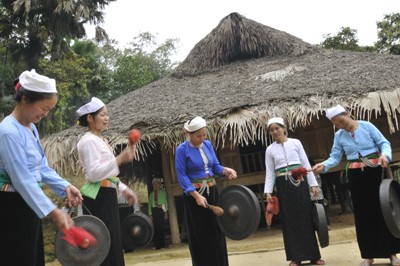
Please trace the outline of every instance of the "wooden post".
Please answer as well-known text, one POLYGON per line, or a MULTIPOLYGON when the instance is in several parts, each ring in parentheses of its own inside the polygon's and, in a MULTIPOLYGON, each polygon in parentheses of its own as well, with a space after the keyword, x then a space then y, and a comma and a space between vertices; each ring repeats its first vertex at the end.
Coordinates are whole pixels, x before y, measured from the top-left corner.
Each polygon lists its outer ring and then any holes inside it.
POLYGON ((181 242, 180 236, 179 227, 177 216, 176 206, 175 204, 174 195, 171 187, 172 183, 171 181, 172 179, 172 174, 170 162, 170 156, 168 151, 163 149, 161 152, 162 158, 162 163, 164 178, 165 186, 167 193, 167 197, 169 209, 168 211, 169 213, 169 219, 171 234, 172 245, 180 244, 181 242))

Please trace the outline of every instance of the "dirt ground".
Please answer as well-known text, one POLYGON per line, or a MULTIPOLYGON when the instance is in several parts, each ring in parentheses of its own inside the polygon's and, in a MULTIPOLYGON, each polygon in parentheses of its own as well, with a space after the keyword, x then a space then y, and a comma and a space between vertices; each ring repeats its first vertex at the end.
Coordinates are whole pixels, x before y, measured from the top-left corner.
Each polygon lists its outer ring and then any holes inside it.
MULTIPOLYGON (((357 266, 362 261, 360 257, 357 243, 353 240, 344 242, 332 244, 321 250, 321 256, 325 261, 327 266, 357 266)), ((283 248, 275 250, 268 250, 259 252, 241 253, 229 253, 229 260, 230 266, 250 266, 254 265, 273 266, 286 266, 290 263, 285 260, 285 252, 283 248)), ((180 259, 173 259, 161 261, 145 262, 135 261, 137 262, 131 262, 128 258, 126 266, 192 266, 191 259, 189 258, 182 258, 180 259)), ((390 266, 389 259, 376 259, 373 265, 376 266, 390 266)), ((302 265, 313 265, 308 262, 302 262, 302 265)))
MULTIPOLYGON (((281 228, 279 224, 275 225, 268 230, 264 227, 260 227, 253 235, 243 240, 238 241, 227 239, 228 252, 230 265, 235 266, 259 265, 272 266, 287 265, 283 244, 283 240, 281 232, 281 228)), ((329 240, 330 244, 328 247, 321 249, 322 258, 326 260, 326 265, 344 266, 359 265, 361 260, 356 239, 353 214, 348 214, 338 215, 339 211, 339 206, 333 206, 329 211, 330 223, 329 240)), ((125 258, 126 266, 148 266, 152 265, 175 266, 191 266, 189 249, 187 243, 176 245, 169 245, 168 248, 160 250, 152 250, 151 245, 125 254, 125 258)), ((385 263, 389 260, 376 260, 375 265, 390 265, 385 263)), ((59 262, 56 261, 46 264, 46 266, 60 266, 59 262)))
MULTIPOLYGON (((285 255, 282 235, 280 225, 274 225, 269 231, 264 227, 259 228, 253 235, 243 240, 238 241, 227 239, 228 252, 230 265, 235 266, 260 265, 271 266, 288 265, 285 255)), ((344 266, 359 265, 361 260, 356 239, 353 214, 338 215, 339 211, 338 206, 333 206, 329 212, 331 224, 329 234, 330 245, 328 247, 321 249, 322 258, 326 260, 326 265, 344 266)), ((175 266, 191 266, 190 254, 187 244, 182 244, 178 246, 170 246, 169 248, 161 250, 153 250, 150 248, 141 249, 125 255, 126 266, 148 266, 152 265, 175 266)))

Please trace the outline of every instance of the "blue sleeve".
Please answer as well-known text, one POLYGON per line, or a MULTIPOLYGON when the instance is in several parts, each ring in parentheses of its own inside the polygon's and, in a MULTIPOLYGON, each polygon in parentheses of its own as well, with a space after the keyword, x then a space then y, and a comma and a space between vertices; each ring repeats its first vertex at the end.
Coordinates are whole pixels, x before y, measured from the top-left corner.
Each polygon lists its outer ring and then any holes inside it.
POLYGON ((191 192, 195 190, 187 174, 186 154, 186 150, 184 144, 180 144, 176 150, 175 161, 176 172, 180 186, 181 186, 185 194, 189 194, 191 192))
POLYGON ((333 146, 329 158, 323 162, 322 163, 325 167, 324 172, 328 171, 331 168, 335 166, 340 163, 341 160, 344 152, 342 144, 340 140, 341 136, 340 135, 341 130, 340 130, 335 133, 333 146))
POLYGON ((372 123, 368 123, 370 131, 371 137, 374 141, 377 146, 379 147, 381 154, 385 154, 390 162, 392 159, 392 151, 390 143, 383 135, 372 123))
POLYGON ((23 144, 21 141, 21 136, 14 134, 4 134, 0 139, 0 145, 1 149, 0 156, 1 161, 4 163, 6 171, 10 177, 13 186, 18 192, 33 211, 37 214, 39 218, 43 218, 56 208, 52 201, 44 194, 43 190, 39 187, 38 182, 32 174, 28 166, 28 162, 23 144))
POLYGON ((48 162, 46 157, 44 157, 41 167, 41 175, 43 183, 45 183, 50 186, 50 187, 58 196, 62 198, 66 196, 66 191, 65 193, 66 188, 70 185, 70 183, 61 177, 59 175, 55 170, 50 167, 49 168, 48 162))
MULTIPOLYGON (((66 188, 71 184, 69 182, 60 177, 58 173, 48 165, 47 157, 44 155, 41 163, 40 170, 40 175, 43 183, 47 184, 58 196, 62 198, 66 196, 66 191, 65 193, 66 188)), ((40 140, 39 134, 35 126, 33 124, 33 129, 40 140)), ((41 152, 44 154, 44 151, 42 147, 40 141, 39 143, 41 152)))

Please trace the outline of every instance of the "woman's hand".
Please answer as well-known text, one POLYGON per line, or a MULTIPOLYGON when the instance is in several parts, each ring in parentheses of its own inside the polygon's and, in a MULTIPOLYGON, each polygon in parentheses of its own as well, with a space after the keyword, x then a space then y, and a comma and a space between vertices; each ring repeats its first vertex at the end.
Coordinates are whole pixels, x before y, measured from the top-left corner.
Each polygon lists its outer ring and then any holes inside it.
POLYGON ((318 197, 318 192, 319 194, 318 187, 317 186, 313 186, 312 188, 311 186, 311 192, 312 192, 315 199, 319 198, 318 197))
POLYGON ((235 170, 227 167, 225 167, 222 173, 222 175, 223 175, 227 176, 229 180, 235 179, 237 178, 237 174, 235 170))
POLYGON ((190 195, 195 198, 197 205, 201 206, 202 207, 207 208, 207 204, 206 206, 207 201, 205 197, 204 197, 199 193, 197 191, 193 191, 189 193, 191 194, 190 195))
POLYGON ((138 198, 136 193, 129 188, 127 188, 122 192, 126 199, 127 199, 129 207, 130 206, 131 206, 137 203, 138 202, 138 198))
POLYGON ((66 201, 67 201, 69 207, 78 205, 82 204, 82 200, 83 200, 82 196, 79 190, 75 186, 71 185, 66 188, 67 199, 66 197, 66 201))
POLYGON ((267 193, 266 196, 266 201, 269 203, 273 203, 273 201, 272 197, 270 193, 267 193))
POLYGON ((58 229, 67 229, 71 228, 74 224, 74 223, 71 217, 65 212, 58 208, 55 208, 51 213, 50 211, 50 215, 53 219, 54 224, 55 224, 58 229))
POLYGON ((125 163, 131 162, 135 157, 136 153, 136 144, 132 145, 127 145, 127 146, 116 158, 117 162, 119 166, 125 163))
POLYGON ((322 173, 325 168, 325 166, 321 163, 319 163, 317 164, 312 167, 312 171, 319 174, 322 173))
POLYGON ((389 165, 389 161, 386 155, 385 154, 381 154, 378 160, 378 164, 383 168, 387 168, 389 165))

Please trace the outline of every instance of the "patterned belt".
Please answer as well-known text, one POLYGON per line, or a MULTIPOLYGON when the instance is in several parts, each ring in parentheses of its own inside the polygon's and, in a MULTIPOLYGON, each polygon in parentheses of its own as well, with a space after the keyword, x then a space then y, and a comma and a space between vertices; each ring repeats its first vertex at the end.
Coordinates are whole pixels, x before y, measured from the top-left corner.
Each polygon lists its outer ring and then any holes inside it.
POLYGON ((192 184, 194 188, 199 189, 203 186, 204 182, 208 187, 214 186, 215 185, 215 181, 213 177, 206 177, 208 178, 198 179, 191 179, 192 184))
POLYGON ((290 174, 290 170, 289 172, 276 172, 276 177, 286 176, 286 175, 290 174))
POLYGON ((291 170, 292 170, 301 166, 301 164, 294 164, 296 165, 292 165, 285 167, 280 168, 275 170, 275 173, 276 177, 286 176, 291 175, 291 170))
POLYGON ((203 191, 207 191, 207 195, 209 195, 209 187, 211 187, 215 185, 216 184, 214 178, 210 176, 205 177, 207 178, 197 179, 190 179, 194 188, 197 189, 198 189, 198 193, 202 194, 201 195, 205 192, 203 191))
MULTIPOLYGON (((203 186, 202 183, 192 183, 194 187, 194 188, 199 189, 203 186)), ((214 179, 213 181, 207 182, 206 183, 207 186, 210 187, 214 186, 215 184, 214 179)))
MULTIPOLYGON (((358 169, 363 168, 369 166, 366 163, 362 162, 349 162, 348 167, 348 169, 358 169)), ((379 158, 371 158, 373 159, 368 159, 368 160, 371 164, 376 165, 378 164, 379 158)))
POLYGON ((285 180, 289 180, 291 184, 295 186, 295 187, 299 187, 301 185, 301 181, 304 181, 303 176, 297 177, 292 176, 291 171, 292 170, 301 166, 301 164, 295 164, 286 167, 280 168, 275 170, 275 173, 276 177, 280 177, 285 176, 285 180))
MULTIPOLYGON (((17 192, 12 184, 4 184, 0 185, 0 191, 3 192, 17 192)), ((38 186, 41 188, 43 187, 43 183, 42 182, 38 182, 38 186)))
POLYGON ((114 183, 107 179, 103 179, 105 180, 102 180, 101 187, 105 187, 116 188, 118 187, 117 184, 114 183))

